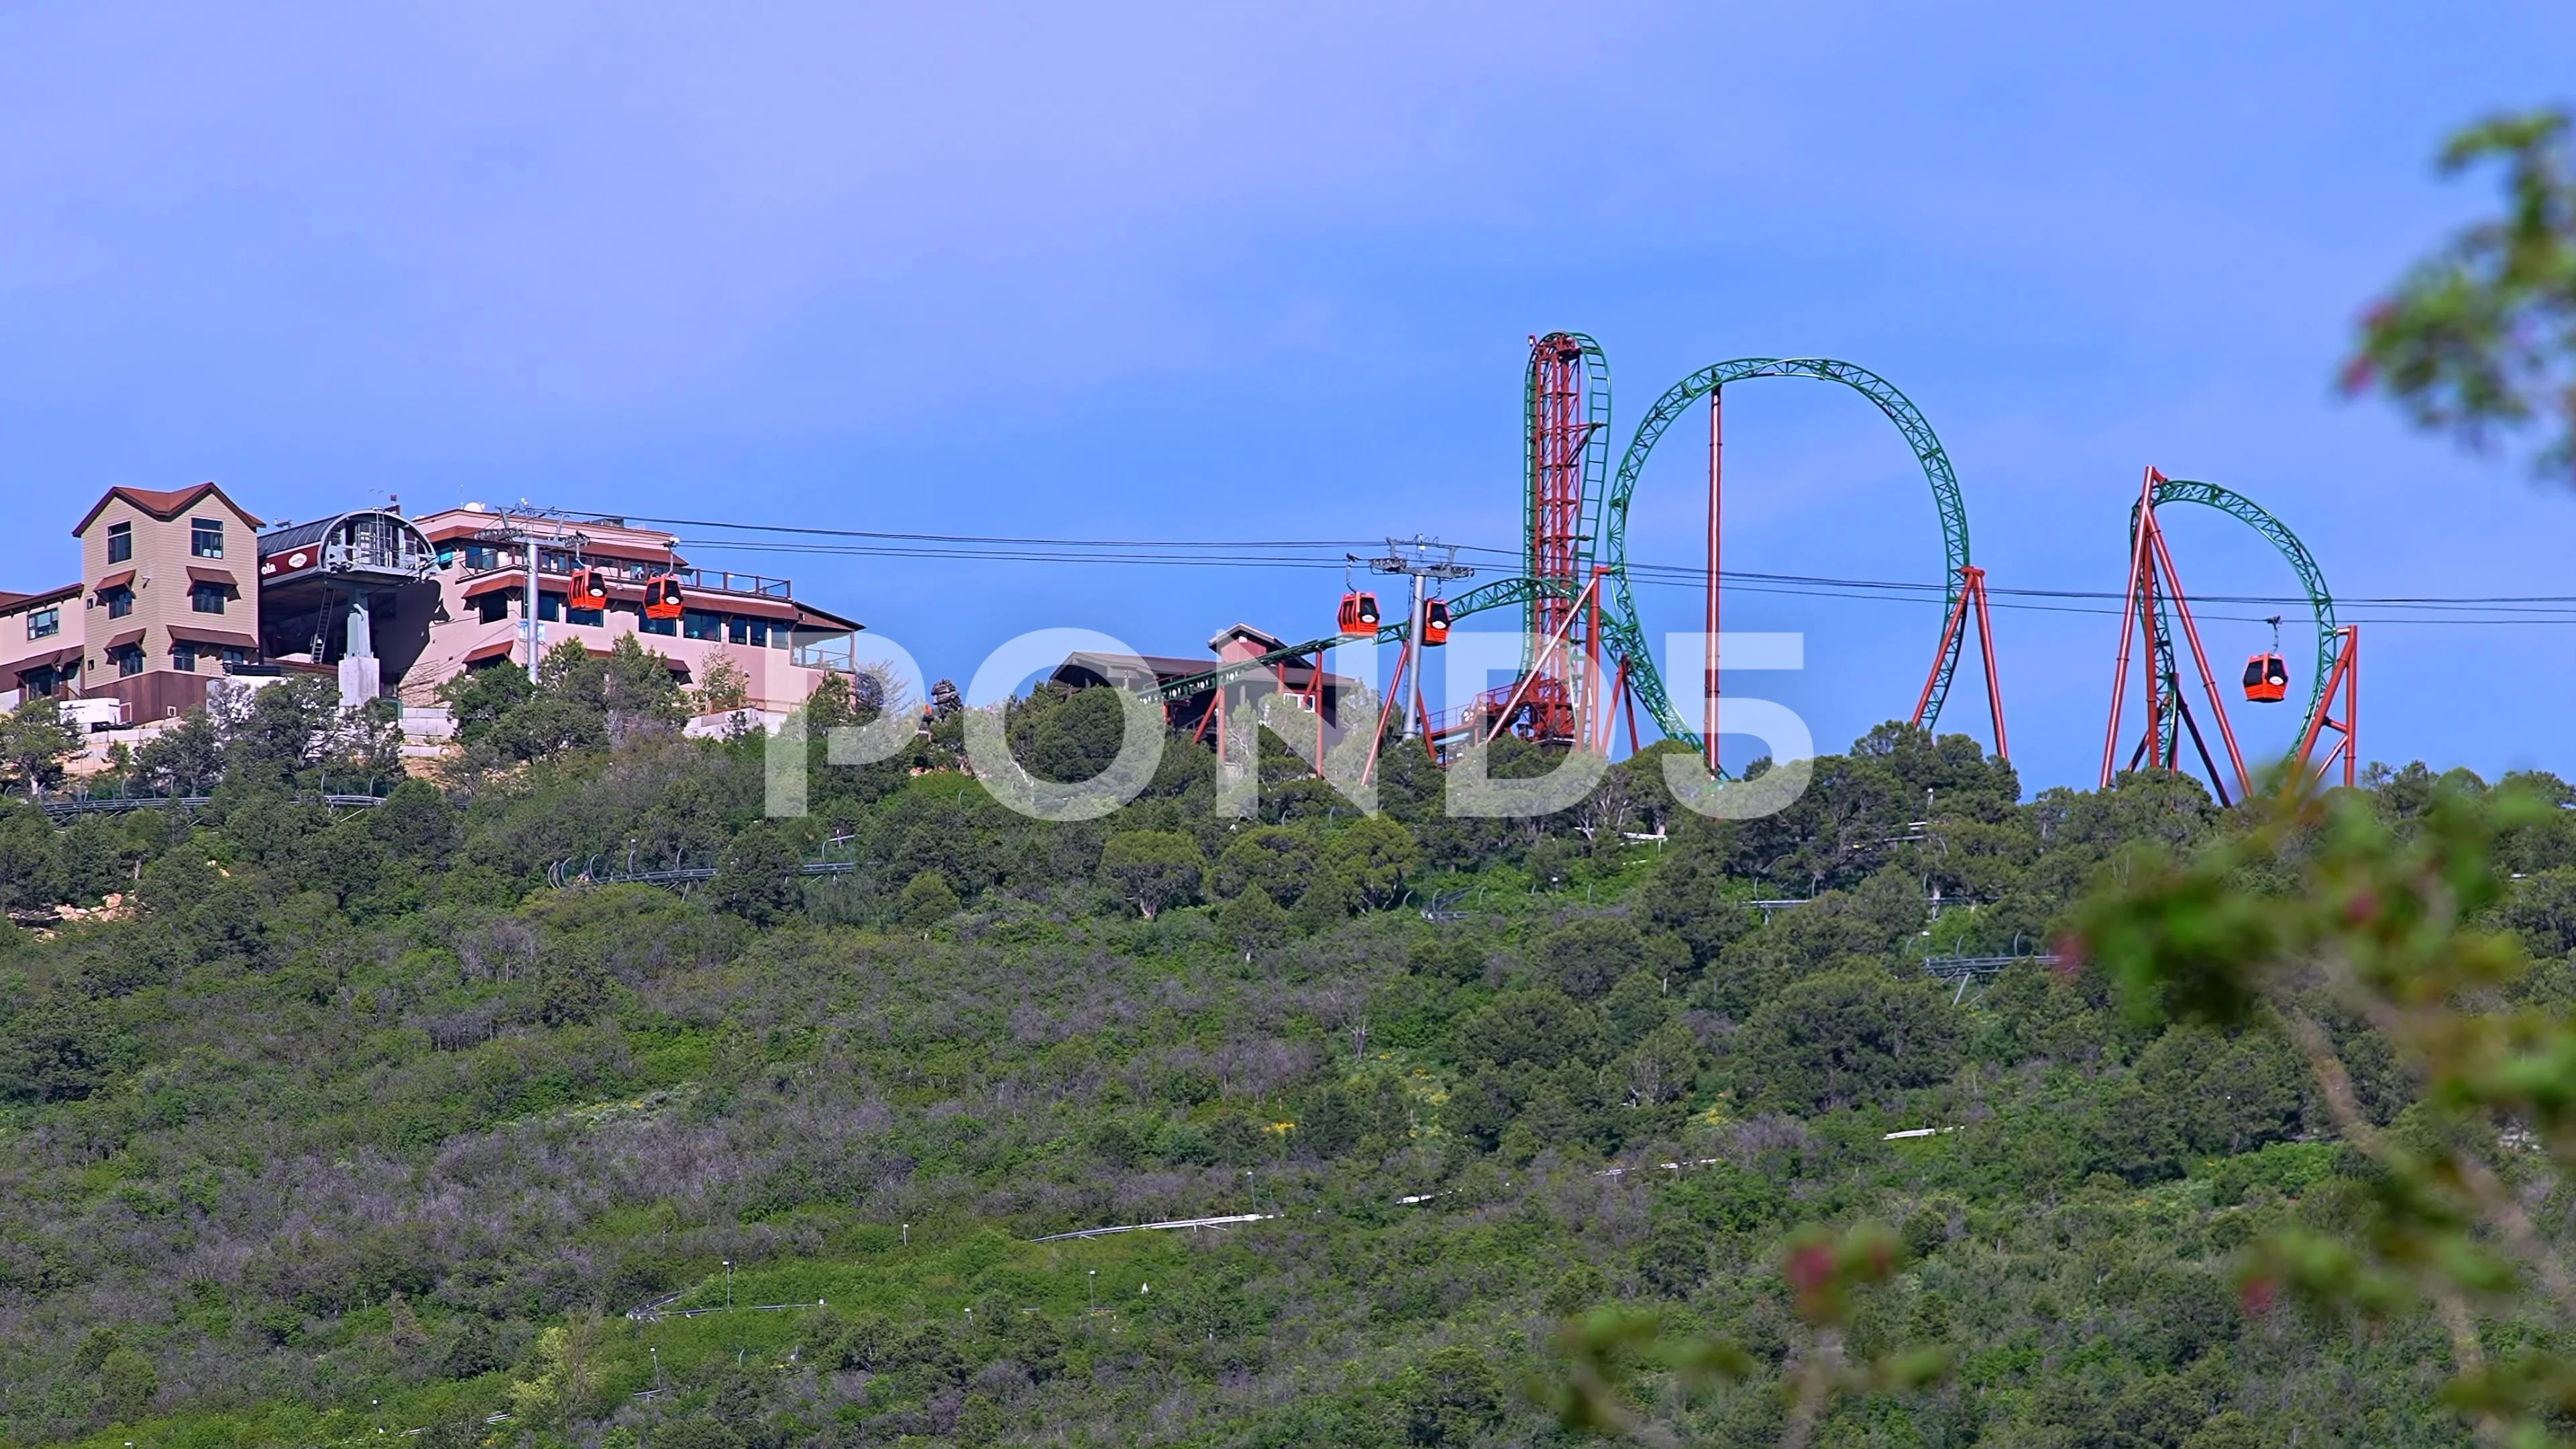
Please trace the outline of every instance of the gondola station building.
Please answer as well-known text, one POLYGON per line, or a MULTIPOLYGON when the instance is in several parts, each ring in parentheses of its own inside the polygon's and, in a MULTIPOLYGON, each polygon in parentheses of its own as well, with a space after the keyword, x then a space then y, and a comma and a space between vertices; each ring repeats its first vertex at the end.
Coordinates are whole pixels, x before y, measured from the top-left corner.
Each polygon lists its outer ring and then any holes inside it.
POLYGON ((71 528, 80 548, 80 579, 36 592, 0 592, 0 706, 51 696, 92 727, 132 727, 175 717, 203 704, 220 680, 248 684, 299 672, 334 677, 345 703, 394 696, 416 713, 436 710, 438 686, 471 668, 527 666, 532 609, 538 654, 571 640, 600 655, 631 633, 684 683, 701 681, 721 654, 747 679, 748 711, 773 724, 831 674, 856 671, 858 621, 797 599, 790 580, 692 567, 677 553, 677 536, 615 519, 513 516, 475 503, 412 518, 395 507, 358 509, 299 524, 264 522, 213 482, 172 491, 111 487, 71 528))

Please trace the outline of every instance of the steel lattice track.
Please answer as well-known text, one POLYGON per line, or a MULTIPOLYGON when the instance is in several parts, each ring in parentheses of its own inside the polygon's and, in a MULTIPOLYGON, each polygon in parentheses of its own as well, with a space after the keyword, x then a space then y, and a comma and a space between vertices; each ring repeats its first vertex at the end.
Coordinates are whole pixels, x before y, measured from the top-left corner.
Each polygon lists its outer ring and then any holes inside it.
MULTIPOLYGON (((2292 568, 2307 595, 2316 632, 2315 658, 2309 707, 2298 736, 2304 740, 2325 704, 2325 691, 2332 672, 2338 632, 2334 604, 2318 564, 2296 535, 2279 519, 2245 496, 2217 484, 2190 480, 2160 480, 2152 487, 2151 505, 2160 508, 2169 503, 2191 503, 2213 508, 2247 524, 2273 544, 2292 568)), ((2157 591, 2155 667, 2169 697, 2179 697, 2179 669, 2173 654, 2170 603, 2164 590, 2157 591)), ((2177 758, 2179 718, 2177 713, 2164 720, 2162 748, 2167 761, 2177 758)), ((2131 503, 2128 534, 2133 555, 2139 526, 2139 504, 2131 503)))
MULTIPOLYGON (((1611 568, 1617 607, 1605 610, 1605 637, 1628 657, 1630 682, 1666 734, 1699 748, 1704 742, 1674 709, 1648 648, 1625 568, 1627 511, 1647 459, 1660 438, 1691 404, 1732 382, 1768 377, 1800 377, 1846 385, 1871 400, 1897 427, 1916 456, 1930 486, 1943 532, 1946 582, 1944 620, 1957 603, 1962 570, 1971 560, 1963 496, 1953 465, 1926 418, 1891 382, 1856 364, 1830 359, 1747 358, 1717 363, 1693 373, 1666 391, 1643 418, 1623 457, 1604 503, 1600 554, 1611 568)), ((1927 729, 1936 723, 1957 665, 1964 630, 1944 648, 1922 720, 1927 729)))

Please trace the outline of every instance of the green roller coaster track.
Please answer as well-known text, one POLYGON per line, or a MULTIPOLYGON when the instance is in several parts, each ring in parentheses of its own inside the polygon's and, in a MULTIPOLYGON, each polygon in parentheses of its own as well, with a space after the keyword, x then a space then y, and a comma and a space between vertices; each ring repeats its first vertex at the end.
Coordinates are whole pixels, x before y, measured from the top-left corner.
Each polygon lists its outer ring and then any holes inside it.
MULTIPOLYGON (((2150 494, 2152 506, 2160 508, 2169 503, 2190 503, 2210 507, 2246 523, 2269 541, 2290 565, 2307 595, 2316 633, 2310 702, 2299 733, 2303 740, 2322 709, 2336 649, 2337 627, 2333 601, 2318 565, 2296 535, 2276 517, 2251 500, 2218 484, 2187 480, 2159 480, 2150 494)), ((2173 652, 2169 597, 2158 592, 2154 667, 2168 698, 2179 696, 2179 674, 2173 652)), ((2178 715, 2168 711, 2163 721, 2163 758, 2176 759, 2178 715)), ((2134 550, 2139 524, 2139 504, 2131 504, 2128 536, 2134 550)))
MULTIPOLYGON (((1655 668, 1635 604, 1626 567, 1627 511, 1647 458, 1661 437, 1691 404, 1730 383, 1764 377, 1800 377, 1841 384, 1866 396, 1898 427, 1917 458, 1930 485, 1943 532, 1946 578, 1944 621, 1957 602, 1963 568, 1970 562, 1968 529, 1961 490, 1952 464, 1926 418, 1895 386, 1863 367, 1830 359, 1746 358, 1715 364, 1692 374, 1666 391, 1641 422, 1622 459, 1604 503, 1599 553, 1606 559, 1616 595, 1615 607, 1604 609, 1604 640, 1628 660, 1630 684, 1667 736, 1699 748, 1705 743, 1674 707, 1655 668)), ((1962 636, 1950 636, 1940 661, 1923 720, 1927 727, 1937 721, 1956 667, 1962 636)))
MULTIPOLYGON (((1627 661, 1630 685, 1666 735, 1698 749, 1704 742, 1675 709, 1654 664, 1626 570, 1626 516, 1645 463, 1659 439, 1692 403, 1731 382, 1770 377, 1801 377, 1848 386, 1873 402, 1902 432, 1930 483, 1943 531, 1946 573, 1944 621, 1958 597, 1962 568, 1971 561, 1964 504, 1954 468, 1926 418, 1893 384, 1857 364, 1828 359, 1748 358, 1719 363, 1694 373, 1667 391, 1644 418, 1606 488, 1610 402, 1608 367, 1597 342, 1582 333, 1555 333, 1581 347, 1587 427, 1583 448, 1585 553, 1573 585, 1527 576, 1536 569, 1536 429, 1525 428, 1524 493, 1526 509, 1524 576, 1484 585, 1449 602, 1453 619, 1512 605, 1523 607, 1526 633, 1536 633, 1536 601, 1544 594, 1577 599, 1597 557, 1605 559, 1615 598, 1602 602, 1604 644, 1627 661)), ((1145 696, 1162 702, 1181 700, 1361 636, 1330 635, 1144 689, 1145 696)), ((1962 638, 1950 637, 1940 661, 1924 718, 1927 725, 1937 721, 1957 663, 1962 638)), ((1525 376, 1525 417, 1536 416, 1538 372, 1534 359, 1525 376)), ((1406 638, 1407 624, 1396 621, 1376 631, 1374 643, 1393 643, 1406 638)))

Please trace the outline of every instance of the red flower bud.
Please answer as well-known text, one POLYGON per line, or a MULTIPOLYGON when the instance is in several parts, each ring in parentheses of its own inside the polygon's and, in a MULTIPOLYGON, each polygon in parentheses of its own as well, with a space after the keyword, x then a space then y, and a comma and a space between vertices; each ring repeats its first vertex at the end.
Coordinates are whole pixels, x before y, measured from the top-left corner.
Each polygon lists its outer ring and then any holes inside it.
POLYGON ((2259 1317, 2269 1312, 2277 1297, 2279 1284, 2267 1277, 2249 1278, 2240 1288, 2240 1301, 2246 1315, 2259 1317))
POLYGON ((1788 1259, 1786 1276, 1801 1295, 1811 1296, 1823 1290, 1833 1275, 1833 1255, 1829 1245, 1819 1243, 1800 1246, 1792 1251, 1788 1259))
POLYGON ((2052 974, 2062 982, 2070 983, 2081 976, 2089 963, 2089 954, 2084 940, 2080 934, 2070 931, 2056 938, 2051 947, 2051 955, 2055 958, 2049 968, 2052 974))

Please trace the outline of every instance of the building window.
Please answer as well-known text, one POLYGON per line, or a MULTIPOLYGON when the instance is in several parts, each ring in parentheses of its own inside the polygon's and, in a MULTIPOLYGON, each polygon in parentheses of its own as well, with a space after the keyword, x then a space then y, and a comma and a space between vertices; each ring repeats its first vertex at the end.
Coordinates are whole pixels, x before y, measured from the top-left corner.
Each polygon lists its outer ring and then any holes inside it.
POLYGON ((132 613, 134 604, 133 590, 129 587, 121 586, 116 588, 101 591, 101 597, 107 606, 109 619, 125 618, 132 613))
POLYGON ((112 564, 130 561, 133 553, 133 541, 131 523, 120 522, 110 525, 107 534, 107 561, 112 564))
POLYGON ((436 566, 442 570, 454 567, 457 556, 457 550, 453 544, 442 544, 436 549, 436 566))
POLYGON ((49 607, 32 611, 28 617, 28 638, 32 640, 55 636, 60 630, 60 607, 49 607))
POLYGON ((605 625, 605 611, 601 609, 593 609, 568 607, 566 611, 566 619, 570 624, 598 627, 605 625))
POLYGON ((192 586, 190 597, 191 610, 198 613, 221 614, 225 612, 227 598, 230 591, 225 585, 201 582, 192 586))
POLYGON ((683 635, 689 639, 716 640, 721 637, 723 616, 712 611, 686 610, 683 616, 683 635))
POLYGON ((639 623, 640 632, 658 635, 670 636, 678 633, 678 620, 664 618, 659 619, 648 616, 641 616, 639 623))
POLYGON ((540 592, 538 616, 543 621, 556 621, 561 619, 566 595, 553 592, 540 592))
POLYGON ((252 661, 250 653, 246 648, 227 646, 221 651, 221 663, 227 671, 249 665, 252 661))
POLYGON ((473 602, 480 622, 487 624, 499 622, 508 617, 510 603, 512 595, 506 591, 495 591, 478 596, 473 602))
POLYGON ((119 677, 130 677, 141 674, 144 668, 144 655, 140 645, 126 645, 109 652, 119 677))
POLYGON ((193 641, 179 640, 173 642, 171 649, 172 668, 182 672, 196 672, 199 648, 193 641))
POLYGON ((197 557, 219 559, 223 557, 223 526, 221 520, 191 519, 191 554, 197 557))
POLYGON ((500 554, 497 548, 484 545, 467 545, 462 552, 467 572, 489 571, 500 566, 500 554))

